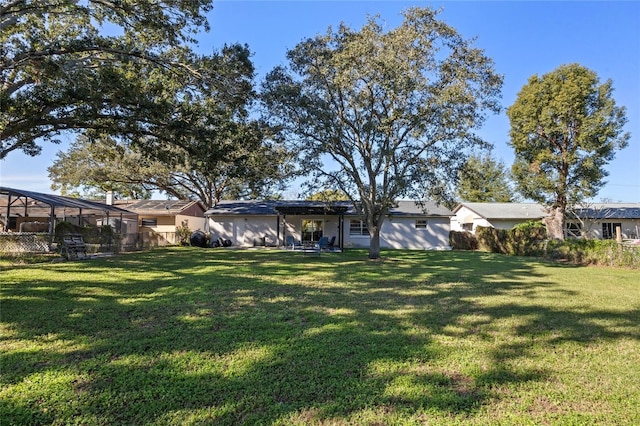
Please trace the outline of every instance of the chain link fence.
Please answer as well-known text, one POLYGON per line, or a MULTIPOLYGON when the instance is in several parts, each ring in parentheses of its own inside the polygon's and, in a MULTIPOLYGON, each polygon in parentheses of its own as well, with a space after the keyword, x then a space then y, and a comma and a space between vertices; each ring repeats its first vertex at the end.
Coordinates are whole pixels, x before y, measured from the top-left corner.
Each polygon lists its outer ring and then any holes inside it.
POLYGON ((43 253, 48 253, 51 249, 48 233, 14 233, 0 232, 0 253, 5 254, 43 253))

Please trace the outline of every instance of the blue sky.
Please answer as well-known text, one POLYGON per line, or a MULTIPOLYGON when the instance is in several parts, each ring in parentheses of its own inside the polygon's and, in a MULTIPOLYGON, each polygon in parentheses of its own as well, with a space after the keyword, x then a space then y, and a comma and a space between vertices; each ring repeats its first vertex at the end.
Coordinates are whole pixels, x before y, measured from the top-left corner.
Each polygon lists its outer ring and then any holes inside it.
MULTIPOLYGON (((602 81, 613 79, 616 103, 626 107, 628 120, 626 130, 632 134, 629 147, 617 153, 616 157, 608 166, 608 183, 594 200, 606 198, 616 202, 640 202, 640 1, 572 2, 540 1, 533 2, 511 1, 476 2, 456 1, 258 1, 226 0, 217 1, 209 17, 212 31, 199 35, 199 52, 208 54, 226 44, 237 42, 249 44, 260 80, 274 66, 286 64, 286 51, 304 39, 326 31, 328 27, 344 22, 354 28, 359 28, 366 20, 368 15, 379 15, 389 29, 401 23, 400 12, 411 6, 427 6, 444 9, 439 17, 455 28, 466 38, 477 37, 476 44, 495 60, 496 71, 504 75, 502 102, 505 109, 515 101, 517 94, 531 75, 548 73, 563 64, 576 62, 595 71, 602 81)), ((52 193, 46 169, 52 162, 58 150, 66 149, 70 136, 60 145, 45 145, 41 156, 33 158, 14 152, 0 163, 0 185, 52 193)), ((488 119, 479 133, 495 146, 493 154, 510 166, 513 160, 513 151, 508 145, 509 121, 504 112, 488 119)))

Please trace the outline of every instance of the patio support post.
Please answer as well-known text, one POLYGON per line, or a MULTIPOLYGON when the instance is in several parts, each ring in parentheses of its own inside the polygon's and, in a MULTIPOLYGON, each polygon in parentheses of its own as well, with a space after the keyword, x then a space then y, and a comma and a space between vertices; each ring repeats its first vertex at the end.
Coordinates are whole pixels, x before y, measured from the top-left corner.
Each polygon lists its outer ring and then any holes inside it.
POLYGON ((282 238, 282 243, 284 246, 286 239, 286 215, 287 214, 283 215, 283 221, 282 238))
POLYGON ((50 246, 53 242, 54 232, 55 208, 53 204, 50 205, 51 209, 50 211, 49 226, 49 242, 50 246))
POLYGON ((278 213, 277 217, 276 230, 276 237, 277 239, 276 246, 280 247, 278 246, 282 245, 280 243, 280 216, 278 213))
MULTIPOLYGON (((104 213, 106 213, 106 221, 108 226, 111 227, 110 222, 109 210, 105 210, 104 213)), ((112 242, 110 238, 109 241, 109 245, 108 243, 109 249, 110 250, 111 250, 111 246, 112 242)), ((103 225, 104 227, 104 223, 103 221, 103 225)))
POLYGON ((339 225, 338 223, 339 230, 338 235, 339 233, 339 244, 338 244, 341 251, 342 251, 344 247, 343 245, 344 237, 343 232, 344 234, 344 215, 340 213, 339 220, 339 225))
POLYGON ((12 204, 11 198, 11 194, 9 191, 8 196, 8 200, 6 217, 6 221, 4 227, 4 231, 7 232, 9 231, 9 222, 10 218, 11 202, 12 204))

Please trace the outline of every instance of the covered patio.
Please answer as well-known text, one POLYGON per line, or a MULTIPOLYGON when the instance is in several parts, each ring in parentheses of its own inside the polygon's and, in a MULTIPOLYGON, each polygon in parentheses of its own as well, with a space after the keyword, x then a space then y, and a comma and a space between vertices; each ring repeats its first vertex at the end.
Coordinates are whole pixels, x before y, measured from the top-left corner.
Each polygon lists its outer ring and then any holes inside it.
POLYGON ((344 249, 344 229, 345 217, 352 209, 350 202, 334 202, 328 203, 297 200, 229 200, 222 201, 216 206, 204 213, 210 219, 209 230, 214 238, 230 239, 234 246, 245 247, 260 245, 278 247, 286 246, 288 240, 293 239, 301 244, 308 243, 317 243, 322 237, 335 238, 334 248, 344 249))
POLYGON ((298 216, 309 217, 309 219, 302 218, 302 234, 300 240, 300 244, 318 243, 322 237, 326 237, 324 223, 327 216, 337 217, 337 240, 334 246, 340 250, 344 249, 344 239, 343 235, 344 223, 344 216, 349 207, 345 205, 325 204, 301 204, 299 205, 288 205, 278 206, 274 209, 282 216, 284 225, 282 228, 283 233, 281 241, 286 241, 287 220, 287 216, 298 216))

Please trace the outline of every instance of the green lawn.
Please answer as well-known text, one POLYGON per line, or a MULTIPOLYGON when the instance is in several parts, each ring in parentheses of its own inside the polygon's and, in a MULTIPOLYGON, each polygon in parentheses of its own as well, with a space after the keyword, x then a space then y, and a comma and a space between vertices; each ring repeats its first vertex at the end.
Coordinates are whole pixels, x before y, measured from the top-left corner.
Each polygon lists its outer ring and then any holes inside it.
POLYGON ((327 424, 483 424, 640 425, 640 272, 619 269, 572 267, 522 258, 475 252, 387 251, 382 261, 370 261, 358 250, 312 257, 290 252, 182 248, 163 249, 89 261, 1 267, 1 338, 0 425, 51 424, 116 425, 149 424, 327 424))

